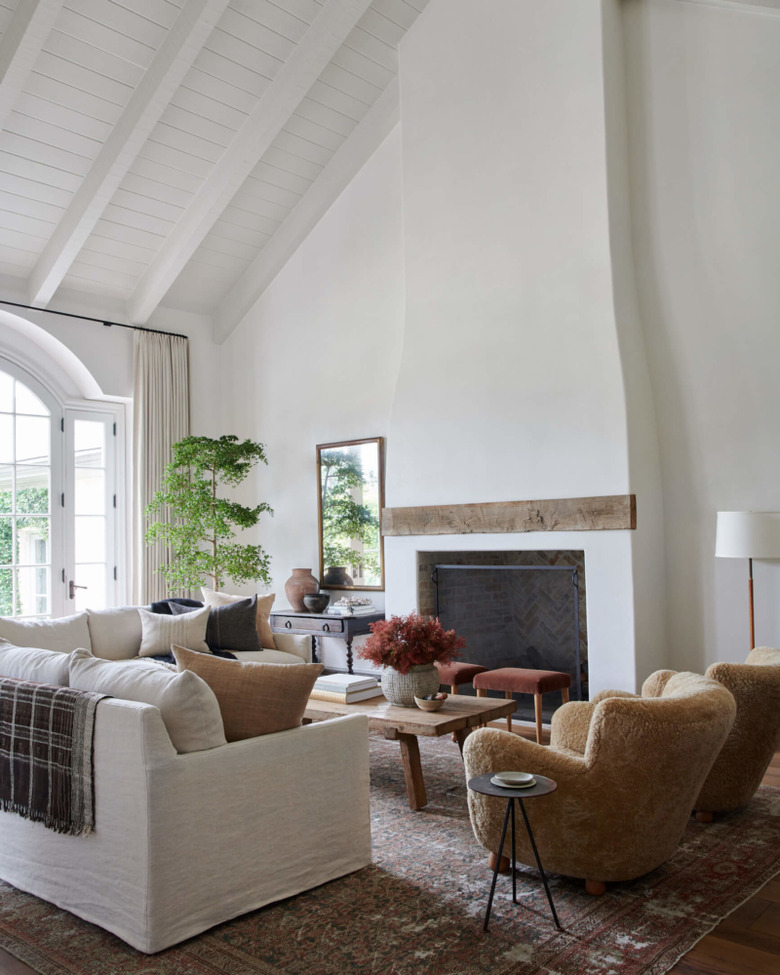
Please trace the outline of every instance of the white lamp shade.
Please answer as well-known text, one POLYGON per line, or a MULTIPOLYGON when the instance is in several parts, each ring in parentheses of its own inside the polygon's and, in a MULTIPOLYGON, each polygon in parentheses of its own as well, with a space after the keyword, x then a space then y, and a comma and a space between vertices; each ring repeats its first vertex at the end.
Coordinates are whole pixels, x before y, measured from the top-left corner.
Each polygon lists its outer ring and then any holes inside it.
POLYGON ((715 556, 722 557, 764 559, 780 559, 780 512, 719 511, 717 515, 716 546, 715 556))

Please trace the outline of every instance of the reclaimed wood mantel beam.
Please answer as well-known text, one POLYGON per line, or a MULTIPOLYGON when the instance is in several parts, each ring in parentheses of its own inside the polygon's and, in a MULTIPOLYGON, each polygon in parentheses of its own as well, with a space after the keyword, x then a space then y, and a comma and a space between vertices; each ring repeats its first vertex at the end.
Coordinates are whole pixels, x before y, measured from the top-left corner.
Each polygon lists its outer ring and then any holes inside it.
POLYGON ((448 534, 505 533, 549 531, 635 530, 636 526, 636 495, 607 496, 468 504, 442 505, 382 509, 381 528, 382 536, 415 536, 448 534))

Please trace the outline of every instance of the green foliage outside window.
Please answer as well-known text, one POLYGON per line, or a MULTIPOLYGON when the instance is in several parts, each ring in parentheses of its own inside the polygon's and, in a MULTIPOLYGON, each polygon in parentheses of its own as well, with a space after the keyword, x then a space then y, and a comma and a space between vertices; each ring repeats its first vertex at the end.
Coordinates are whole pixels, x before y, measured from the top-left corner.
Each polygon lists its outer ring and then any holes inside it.
POLYGON ((270 584, 270 557, 260 545, 241 545, 232 541, 238 531, 257 525, 261 514, 273 511, 266 502, 250 508, 219 496, 218 491, 223 485, 234 486, 240 484, 258 462, 267 463, 264 445, 250 440, 240 441, 233 434, 214 439, 205 437, 187 437, 172 446, 173 460, 166 468, 161 487, 146 510, 148 516, 156 515, 161 519, 150 524, 146 534, 147 544, 160 542, 171 547, 171 557, 160 570, 165 577, 171 593, 196 588, 208 581, 210 588, 221 589, 228 577, 236 584, 259 580, 270 584))
MULTIPOLYGON (((13 595, 13 566, 18 560, 14 560, 13 545, 13 519, 9 516, 14 509, 14 499, 12 490, 0 491, 0 616, 19 616, 23 610, 18 591, 15 603, 13 595)), ((16 513, 40 512, 45 515, 48 511, 49 491, 45 488, 22 488, 16 491, 16 513)), ((17 534, 26 528, 36 528, 38 536, 49 540, 49 522, 47 517, 21 517, 17 515, 16 522, 17 534)))

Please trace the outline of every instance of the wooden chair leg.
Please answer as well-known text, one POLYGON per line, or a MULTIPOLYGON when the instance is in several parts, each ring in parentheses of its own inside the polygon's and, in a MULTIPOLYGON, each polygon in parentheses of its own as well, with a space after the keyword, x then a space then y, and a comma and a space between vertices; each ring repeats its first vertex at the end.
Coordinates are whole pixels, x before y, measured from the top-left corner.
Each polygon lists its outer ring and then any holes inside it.
POLYGON ((564 704, 569 702, 569 689, 564 687, 561 691, 562 697, 562 701, 564 704))
POLYGON ((476 691, 476 696, 479 697, 487 697, 488 693, 486 689, 481 687, 478 687, 476 691))
POLYGON ((542 695, 538 693, 534 693, 534 705, 536 728, 536 739, 537 743, 542 744, 542 695))
POLYGON ((605 894, 606 890, 606 883, 601 881, 586 880, 585 884, 587 894, 594 896, 601 896, 605 894))
POLYGON ((453 684, 450 688, 450 694, 455 695, 459 693, 458 689, 458 685, 453 684))
MULTIPOLYGON (((512 731, 512 714, 506 715, 506 722, 507 730, 510 734, 512 731)), ((506 699, 513 700, 513 695, 511 691, 506 691, 505 694, 506 699)))
MULTIPOLYGON (((510 861, 509 857, 502 855, 500 859, 498 872, 504 874, 509 872, 510 868, 510 861)), ((494 851, 489 856, 488 866, 491 871, 495 870, 497 855, 494 851)))

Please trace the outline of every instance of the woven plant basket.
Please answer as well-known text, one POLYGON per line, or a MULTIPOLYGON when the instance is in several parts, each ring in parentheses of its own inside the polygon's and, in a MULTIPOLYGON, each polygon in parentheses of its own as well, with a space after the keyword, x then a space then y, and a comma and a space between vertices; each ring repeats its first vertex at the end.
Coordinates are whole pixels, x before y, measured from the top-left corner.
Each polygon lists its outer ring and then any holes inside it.
POLYGON ((399 706, 412 707, 416 706, 414 698, 434 694, 439 690, 440 682, 439 670, 432 664, 427 665, 418 665, 411 667, 408 673, 402 674, 390 667, 384 667, 381 673, 380 682, 384 696, 390 703, 399 706))

